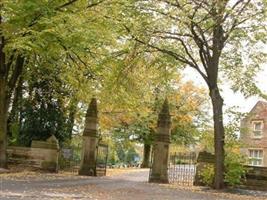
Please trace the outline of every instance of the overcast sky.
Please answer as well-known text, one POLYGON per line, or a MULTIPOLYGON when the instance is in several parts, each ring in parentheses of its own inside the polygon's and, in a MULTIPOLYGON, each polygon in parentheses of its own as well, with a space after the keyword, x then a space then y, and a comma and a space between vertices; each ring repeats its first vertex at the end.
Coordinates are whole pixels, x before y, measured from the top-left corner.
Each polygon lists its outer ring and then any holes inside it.
MULTIPOLYGON (((234 106, 240 107, 237 109, 241 112, 249 112, 252 108, 257 102, 258 100, 262 100, 261 98, 257 97, 252 97, 246 98, 239 92, 235 93, 231 90, 229 85, 226 84, 221 87, 223 91, 222 95, 224 99, 225 109, 234 106)), ((193 69, 189 67, 185 70, 184 74, 186 80, 190 80, 194 81, 197 85, 203 85, 203 87, 207 88, 206 84, 205 83, 198 73, 193 69)), ((267 94, 267 65, 266 63, 263 67, 263 71, 262 72, 258 74, 257 78, 258 82, 258 87, 267 94)))

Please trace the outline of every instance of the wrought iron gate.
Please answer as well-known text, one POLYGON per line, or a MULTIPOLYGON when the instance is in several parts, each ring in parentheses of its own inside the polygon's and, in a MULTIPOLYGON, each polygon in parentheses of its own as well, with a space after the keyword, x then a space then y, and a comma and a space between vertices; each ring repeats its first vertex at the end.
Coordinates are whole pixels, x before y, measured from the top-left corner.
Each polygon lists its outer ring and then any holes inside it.
POLYGON ((81 160, 80 157, 80 148, 74 149, 67 147, 68 148, 64 147, 60 150, 59 163, 59 170, 62 170, 68 172, 74 173, 78 173, 79 168, 81 160))
POLYGON ((106 171, 108 155, 108 145, 104 144, 98 144, 97 149, 96 166, 96 176, 104 176, 106 175, 106 171))
POLYGON ((197 157, 195 152, 190 152, 192 153, 171 153, 170 156, 168 171, 169 178, 169 182, 181 185, 193 185, 194 179, 196 172, 196 157, 197 157))

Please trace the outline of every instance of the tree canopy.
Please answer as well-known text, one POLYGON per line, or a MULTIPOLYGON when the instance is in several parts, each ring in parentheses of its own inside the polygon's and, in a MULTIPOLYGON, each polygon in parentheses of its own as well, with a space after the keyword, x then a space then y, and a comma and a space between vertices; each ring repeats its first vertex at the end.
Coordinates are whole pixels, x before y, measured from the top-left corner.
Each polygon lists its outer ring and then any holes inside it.
POLYGON ((117 126, 117 132, 122 133, 128 137, 147 143, 151 138, 159 106, 165 97, 169 98, 173 119, 172 140, 184 145, 194 141, 194 134, 187 135, 188 129, 192 133, 196 132, 199 119, 205 116, 203 105, 206 105, 205 90, 189 82, 182 82, 180 72, 186 67, 194 68, 207 84, 212 105, 214 126, 214 146, 216 159, 214 188, 223 188, 224 162, 224 149, 225 131, 223 121, 223 96, 221 95, 222 83, 228 81, 234 91, 241 91, 245 96, 254 95, 265 95, 258 89, 254 77, 260 71, 266 55, 263 48, 266 43, 266 0, 260 0, 145 0, 126 1, 108 0, 57 0, 53 1, 41 0, 27 0, 18 1, 2 0, 0 4, 0 156, 0 167, 6 167, 7 133, 12 136, 10 141, 27 144, 34 138, 43 139, 53 133, 63 142, 71 137, 72 129, 81 125, 88 102, 94 96, 99 100, 100 122, 103 133, 117 126))
MULTIPOLYGON (((168 0, 146 1, 141 0, 134 3, 131 8, 135 14, 135 20, 125 23, 124 26, 133 40, 137 41, 152 50, 160 52, 180 63, 179 67, 184 67, 189 66, 196 70, 206 83, 209 90, 213 109, 215 157, 216 158, 214 187, 217 189, 224 187, 223 177, 224 165, 224 142, 223 107, 223 98, 220 93, 220 82, 225 78, 232 83, 233 89, 242 91, 246 95, 261 94, 253 80, 260 67, 265 55, 262 48, 266 40, 266 1, 261 0, 253 1, 249 0, 241 1, 238 0, 234 1, 226 0, 222 1, 216 0, 209 1, 205 0, 201 1, 191 0, 180 1, 168 0)), ((133 15, 128 15, 130 19, 133 15)))

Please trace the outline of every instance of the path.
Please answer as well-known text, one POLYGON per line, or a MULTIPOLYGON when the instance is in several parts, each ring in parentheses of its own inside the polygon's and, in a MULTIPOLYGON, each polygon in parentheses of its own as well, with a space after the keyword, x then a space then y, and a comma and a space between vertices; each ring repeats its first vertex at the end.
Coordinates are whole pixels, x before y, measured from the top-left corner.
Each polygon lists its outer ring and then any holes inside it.
MULTIPOLYGON (((0 176, 1 181, 0 184, 0 199, 5 200, 9 199, 16 200, 20 199, 31 200, 41 199, 44 200, 63 200, 80 199, 85 200, 89 199, 108 200, 170 200, 168 199, 177 200, 226 200, 251 199, 256 197, 251 196, 237 195, 222 193, 216 193, 213 191, 206 191, 196 190, 196 188, 177 188, 177 186, 169 185, 151 184, 147 183, 148 174, 148 170, 137 170, 133 171, 130 171, 126 173, 105 177, 90 177, 68 176, 56 176, 52 174, 45 175, 43 174, 39 177, 20 177, 10 178, 9 176, 3 177, 0 176)), ((266 200, 267 196, 266 196, 261 198, 266 200)))

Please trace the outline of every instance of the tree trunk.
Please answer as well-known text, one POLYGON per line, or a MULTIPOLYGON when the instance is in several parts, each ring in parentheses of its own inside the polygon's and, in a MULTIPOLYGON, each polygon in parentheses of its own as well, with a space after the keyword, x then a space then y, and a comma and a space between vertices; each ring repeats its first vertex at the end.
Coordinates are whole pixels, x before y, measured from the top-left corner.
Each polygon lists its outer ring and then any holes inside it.
POLYGON ((218 87, 217 86, 213 88, 210 88, 210 95, 212 102, 213 110, 214 130, 214 139, 215 159, 215 167, 214 188, 217 189, 222 189, 224 186, 224 156, 225 158, 224 151, 224 138, 225 138, 223 122, 223 109, 222 111, 223 105, 223 100, 220 94, 218 87))
POLYGON ((151 146, 151 144, 144 144, 143 160, 142 165, 141 163, 141 168, 149 168, 150 166, 149 167, 150 162, 151 146))
MULTIPOLYGON (((6 137, 7 129, 7 90, 6 92, 7 85, 6 66, 5 62, 4 43, 4 38, 2 35, 0 38, 0 168, 7 168, 7 158, 6 151, 7 141, 6 137)), ((0 14, 0 25, 2 22, 2 18, 0 14)))
POLYGON ((69 112, 68 125, 69 139, 73 138, 72 137, 72 134, 75 121, 75 116, 77 112, 78 106, 78 104, 76 100, 72 100, 71 105, 69 109, 70 110, 69 112))
POLYGON ((21 122, 21 112, 22 106, 21 108, 22 96, 22 88, 23 82, 22 77, 20 77, 16 88, 15 89, 13 97, 12 106, 11 110, 8 117, 7 128, 7 135, 9 136, 13 136, 11 131, 11 127, 13 123, 16 123, 20 128, 21 122))
MULTIPOLYGON (((0 38, 0 167, 2 167, 6 168, 7 166, 7 156, 6 152, 7 142, 7 127, 8 113, 8 109, 11 97, 13 92, 16 87, 17 81, 22 73, 22 69, 24 64, 24 58, 21 56, 17 56, 15 66, 11 67, 13 59, 14 59, 14 55, 10 56, 8 62, 6 62, 6 57, 7 57, 4 51, 5 41, 5 39, 3 35, 0 38)), ((0 14, 0 24, 2 24, 2 18, 0 14)))
POLYGON ((6 155, 7 139, 6 135, 7 133, 7 113, 6 90, 5 92, 6 86, 6 82, 4 77, 0 76, 0 168, 7 168, 7 153, 6 155))

